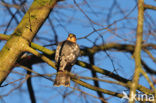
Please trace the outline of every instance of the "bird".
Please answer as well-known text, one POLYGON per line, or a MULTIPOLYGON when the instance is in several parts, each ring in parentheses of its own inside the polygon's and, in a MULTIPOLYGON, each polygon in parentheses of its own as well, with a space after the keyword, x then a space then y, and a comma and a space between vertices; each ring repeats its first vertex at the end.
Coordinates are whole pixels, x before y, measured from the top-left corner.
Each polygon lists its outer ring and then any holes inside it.
POLYGON ((76 62, 78 57, 80 54, 80 48, 78 44, 76 42, 77 38, 76 40, 76 35, 75 35, 71 33, 70 33, 67 38, 67 39, 59 43, 58 44, 57 49, 56 47, 55 58, 56 63, 57 71, 56 77, 54 82, 54 86, 58 87, 61 86, 69 87, 70 85, 70 77, 69 72, 70 72, 72 67, 75 63, 76 62))

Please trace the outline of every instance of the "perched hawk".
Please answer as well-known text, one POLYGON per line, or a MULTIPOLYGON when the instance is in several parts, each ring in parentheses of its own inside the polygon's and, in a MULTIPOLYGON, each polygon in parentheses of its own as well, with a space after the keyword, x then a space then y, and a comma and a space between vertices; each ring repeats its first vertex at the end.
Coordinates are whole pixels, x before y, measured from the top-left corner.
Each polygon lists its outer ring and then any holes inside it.
POLYGON ((76 36, 73 34, 69 34, 67 40, 64 41, 59 43, 57 49, 56 48, 55 59, 57 68, 57 72, 56 79, 55 78, 54 86, 58 86, 62 85, 67 87, 70 86, 70 77, 68 73, 66 72, 70 72, 70 71, 72 67, 75 63, 79 55, 80 51, 80 49, 77 43, 76 42, 76 36))

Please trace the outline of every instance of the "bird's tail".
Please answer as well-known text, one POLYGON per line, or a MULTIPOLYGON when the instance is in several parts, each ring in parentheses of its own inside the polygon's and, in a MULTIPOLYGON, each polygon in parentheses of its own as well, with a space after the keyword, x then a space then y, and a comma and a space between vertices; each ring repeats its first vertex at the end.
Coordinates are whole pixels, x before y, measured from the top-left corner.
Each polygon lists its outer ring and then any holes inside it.
POLYGON ((58 87, 62 85, 62 86, 69 87, 70 85, 70 75, 65 71, 58 71, 56 77, 55 81, 54 82, 54 86, 58 87))

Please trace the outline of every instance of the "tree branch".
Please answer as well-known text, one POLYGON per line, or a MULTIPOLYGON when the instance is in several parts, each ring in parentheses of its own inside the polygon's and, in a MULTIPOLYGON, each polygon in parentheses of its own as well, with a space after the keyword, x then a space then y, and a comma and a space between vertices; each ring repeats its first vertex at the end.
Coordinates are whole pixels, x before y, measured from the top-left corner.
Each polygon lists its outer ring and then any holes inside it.
MULTIPOLYGON (((104 100, 105 101, 101 101, 101 103, 107 103, 107 102, 104 97, 102 93, 98 91, 97 92, 98 96, 104 100)), ((93 64, 94 66, 94 57, 93 56, 95 55, 90 55, 89 58, 90 64, 93 64)), ((99 82, 95 80, 92 82, 94 82, 94 86, 101 88, 100 87, 99 82)), ((95 77, 96 79, 97 76, 95 71, 91 70, 92 76, 93 77, 95 77)))
MULTIPOLYGON (((113 49, 121 51, 131 52, 132 53, 134 49, 134 45, 128 45, 112 43, 108 43, 110 44, 104 44, 99 46, 95 46, 91 48, 89 48, 81 49, 81 55, 87 55, 88 52, 88 56, 90 53, 96 54, 95 53, 102 50, 109 50, 113 49)), ((76 64, 90 70, 93 70, 94 71, 102 74, 112 78, 116 80, 121 82, 126 83, 130 82, 130 81, 122 77, 111 72, 106 70, 107 69, 103 69, 91 64, 86 63, 81 61, 77 61, 76 64)), ((48 55, 46 56, 50 58, 53 60, 54 60, 54 55, 55 51, 50 50, 37 44, 33 43, 31 43, 31 47, 35 49, 39 50, 44 53, 48 55)), ((22 58, 19 62, 19 64, 23 65, 23 63, 28 62, 32 63, 33 64, 44 62, 40 59, 40 56, 38 57, 32 55, 25 58, 22 58)), ((144 87, 140 85, 138 85, 138 89, 143 92, 147 94, 153 93, 152 91, 147 88, 144 87)), ((145 48, 149 48, 151 46, 152 48, 156 46, 156 45, 152 44, 145 44, 141 47, 145 48)), ((145 63, 143 65, 146 67, 143 67, 149 70, 147 71, 151 71, 151 69, 149 67, 147 68, 147 65, 145 63)), ((53 64, 49 64, 53 67, 55 67, 55 63, 51 63, 53 64)), ((51 62, 51 60, 47 60, 50 62, 51 62)), ((0 36, 1 38, 1 33, 0 36)))
POLYGON ((143 4, 144 6, 144 0, 138 0, 138 20, 137 29, 136 40, 136 44, 134 53, 135 65, 135 70, 131 86, 130 91, 130 96, 129 103, 133 103, 135 102, 134 97, 134 96, 136 93, 137 86, 138 84, 139 78, 141 71, 142 67, 141 62, 141 51, 142 43, 143 35, 142 37, 143 33, 143 29, 144 15, 144 9, 143 4))
POLYGON ((0 67, 0 85, 1 85, 8 75, 12 69, 17 60, 20 56, 25 50, 29 45, 29 43, 30 43, 37 32, 48 16, 51 10, 54 6, 56 4, 57 0, 47 0, 46 2, 42 2, 45 0, 35 0, 32 4, 31 6, 23 18, 20 23, 16 28, 14 32, 11 36, 10 38, 0 52, 0 62, 1 60, 0 67), (8 59, 9 57, 9 61, 8 59))
POLYGON ((156 6, 148 5, 149 4, 144 4, 144 8, 147 9, 156 10, 156 6))

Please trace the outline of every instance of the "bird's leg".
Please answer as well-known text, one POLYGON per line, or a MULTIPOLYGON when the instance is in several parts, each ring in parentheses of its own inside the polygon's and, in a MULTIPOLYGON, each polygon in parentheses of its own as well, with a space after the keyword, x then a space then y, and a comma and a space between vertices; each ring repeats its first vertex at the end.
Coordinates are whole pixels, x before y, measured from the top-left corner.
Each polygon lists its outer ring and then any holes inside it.
POLYGON ((65 63, 61 68, 60 66, 59 71, 62 71, 63 72, 65 68, 67 63, 65 61, 65 63))

